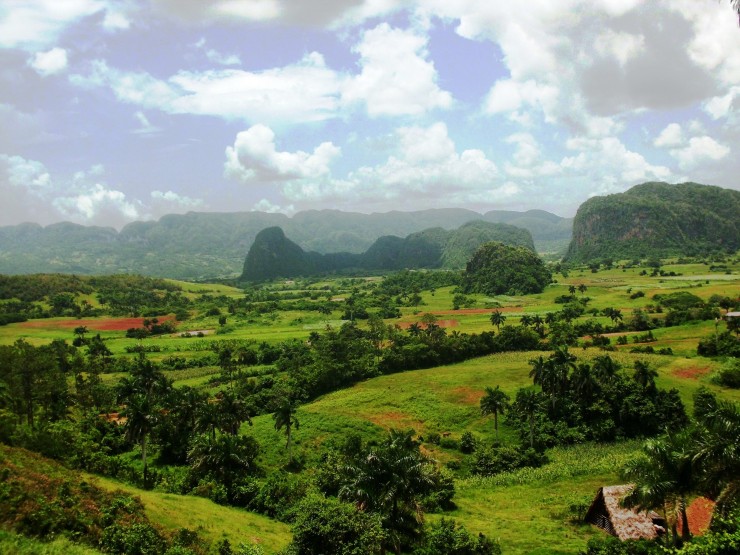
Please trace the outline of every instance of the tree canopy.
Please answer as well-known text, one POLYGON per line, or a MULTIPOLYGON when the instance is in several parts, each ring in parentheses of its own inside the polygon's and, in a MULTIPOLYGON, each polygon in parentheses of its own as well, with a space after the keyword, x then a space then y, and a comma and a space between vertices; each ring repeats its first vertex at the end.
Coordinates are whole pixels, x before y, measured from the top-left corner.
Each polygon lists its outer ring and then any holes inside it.
POLYGON ((463 281, 465 293, 482 293, 490 295, 509 294, 520 294, 541 293, 550 282, 552 278, 551 274, 537 254, 525 248, 507 246, 501 243, 493 242, 481 246, 467 265, 463 281))

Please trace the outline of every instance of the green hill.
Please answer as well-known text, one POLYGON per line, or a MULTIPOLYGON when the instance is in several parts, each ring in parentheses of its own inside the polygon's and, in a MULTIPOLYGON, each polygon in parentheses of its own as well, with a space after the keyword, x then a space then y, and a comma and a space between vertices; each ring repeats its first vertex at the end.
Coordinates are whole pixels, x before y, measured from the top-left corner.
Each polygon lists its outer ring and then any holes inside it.
POLYGON ((691 183, 672 185, 664 183, 647 183, 633 187, 624 193, 589 199, 579 209, 574 220, 573 237, 566 256, 567 260, 579 262, 604 258, 618 259, 691 255, 720 251, 733 252, 740 247, 740 192, 722 188, 691 183))
POLYGON ((333 253, 325 254, 304 251, 298 244, 288 239, 280 227, 266 228, 258 234, 246 257, 241 279, 247 281, 259 281, 281 277, 293 277, 314 275, 352 269, 366 271, 380 271, 425 268, 461 269, 481 245, 488 242, 496 241, 534 251, 534 243, 528 231, 506 224, 472 221, 451 232, 438 227, 411 234, 406 237, 386 236, 380 238, 362 254, 348 253, 333 253))
POLYGON ((388 235, 403 237, 430 228, 454 229, 470 221, 483 219, 495 223, 507 223, 525 228, 532 234, 538 249, 550 251, 553 244, 566 243, 570 236, 571 220, 540 211, 488 213, 484 216, 474 211, 462 209, 437 209, 412 212, 394 212, 366 214, 328 210, 299 212, 293 216, 255 212, 171 214, 156 221, 130 223, 119 232, 112 228, 91 227, 68 223, 55 224, 45 227, 29 223, 12 226, 0 227, 0 274, 36 273, 67 273, 92 274, 132 273, 181 279, 194 279, 236 276, 241 271, 245 253, 262 229, 278 226, 304 250, 322 253, 346 252, 358 254, 367 250, 378 238, 388 235))

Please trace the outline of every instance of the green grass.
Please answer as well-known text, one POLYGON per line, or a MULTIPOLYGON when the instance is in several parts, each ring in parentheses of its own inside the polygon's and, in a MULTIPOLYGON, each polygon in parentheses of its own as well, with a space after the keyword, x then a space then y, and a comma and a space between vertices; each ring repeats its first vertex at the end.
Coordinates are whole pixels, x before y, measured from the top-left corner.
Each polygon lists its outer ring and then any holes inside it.
MULTIPOLYGON (((435 432, 456 440, 467 430, 485 444, 495 439, 492 418, 480 416, 479 401, 486 386, 499 386, 513 398, 518 388, 531 384, 528 361, 544 352, 498 354, 451 365, 379 377, 324 396, 298 409, 299 428, 294 431, 295 453, 304 457, 310 466, 318 463, 323 443, 355 432, 367 440, 379 439, 388 428, 414 428, 420 437, 435 432)), ((506 554, 578 553, 598 530, 575 522, 573 508, 582 508, 602 485, 619 483, 618 470, 639 447, 640 442, 624 442, 614 445, 586 445, 549 450, 550 463, 539 469, 528 469, 484 479, 476 477, 457 479, 456 510, 446 513, 470 529, 500 540, 506 554)), ((425 312, 437 314, 439 320, 455 320, 452 330, 470 334, 491 330, 490 312, 496 305, 506 309, 507 324, 517 324, 524 314, 545 314, 563 308, 554 298, 568 294, 569 285, 587 285, 586 294, 576 293, 576 297, 590 297, 589 309, 619 308, 627 321, 634 310, 654 303, 654 294, 686 290, 706 300, 713 295, 738 296, 738 266, 733 267, 734 275, 712 274, 704 263, 665 267, 685 275, 673 278, 640 276, 641 268, 602 270, 595 274, 586 269, 572 270, 567 278, 557 275, 558 282, 547 287, 543 293, 524 297, 472 295, 474 308, 486 311, 452 311, 453 287, 422 292, 423 306, 402 308, 402 317, 387 323, 418 321, 425 312), (634 291, 645 291, 645 297, 630 299, 634 291)), ((244 511, 218 506, 205 499, 144 491, 99 477, 100 486, 127 490, 141 498, 151 519, 169 529, 184 527, 197 530, 211 541, 226 537, 234 545, 259 537, 269 553, 286 546, 291 537, 287 526, 244 511)), ((664 388, 676 387, 690 411, 694 392, 701 386, 708 387, 722 397, 740 402, 740 391, 721 388, 712 383, 711 376, 721 363, 696 355, 697 341, 714 333, 715 322, 699 322, 654 330, 654 349, 671 347, 673 356, 630 353, 633 341, 610 354, 630 372, 636 360, 647 360, 658 372, 657 384, 664 388)), ((143 343, 162 347, 162 352, 151 356, 157 360, 169 355, 194 356, 202 354, 206 342, 228 339, 247 339, 272 343, 294 338, 305 339, 310 332, 341 325, 340 311, 324 316, 313 312, 289 311, 251 318, 228 316, 228 331, 201 338, 162 337, 148 339, 143 343)), ((242 433, 253 435, 261 445, 260 465, 268 472, 286 464, 284 431, 276 431, 270 414, 254 418, 253 426, 243 425, 242 433)), ((72 329, 60 329, 53 319, 34 329, 17 324, 0 327, 0 344, 9 344, 21 336, 37 345, 56 339, 72 340, 72 329)), ((167 372, 176 384, 208 389, 208 378, 219 369, 211 367, 167 372)), ((240 298, 244 292, 225 286, 177 282, 193 300, 203 294, 240 298)), ((441 463, 467 460, 458 450, 424 443, 422 448, 441 463)), ((124 338, 125 332, 102 332, 113 353, 120 354, 137 341, 124 338)), ((219 329, 217 317, 197 317, 180 324, 180 330, 219 329)), ((502 420, 499 432, 504 443, 516 441, 515 432, 502 420)), ((604 353, 597 349, 570 349, 582 361, 604 353)), ((105 375, 106 382, 115 383, 121 375, 105 375)), ((338 280, 328 280, 321 285, 338 286, 338 280)), ((14 541, 0 536, 0 553, 5 541, 14 541)), ((606 324, 611 321, 599 315, 596 320, 606 324)), ((427 515, 432 522, 443 515, 427 515)))
MULTIPOLYGON (((458 364, 379 377, 327 395, 302 407, 297 414, 302 427, 294 432, 295 452, 303 452, 309 460, 325 440, 356 432, 367 440, 381 437, 383 429, 412 427, 422 436, 432 431, 448 434, 455 439, 468 430, 486 444, 495 438, 491 418, 481 417, 478 402, 484 387, 498 385, 512 396, 520 386, 530 385, 528 360, 540 353, 497 354, 458 364)), ((584 504, 591 500, 600 486, 621 483, 618 473, 625 461, 639 449, 640 440, 608 445, 589 444, 548 450, 549 463, 540 469, 526 469, 489 478, 474 477, 457 480, 456 510, 444 514, 463 522, 469 530, 499 539, 507 554, 576 553, 584 548, 588 538, 602 533, 596 529, 577 523, 570 506, 585 510, 584 504)), ((680 374, 688 364, 715 364, 706 360, 616 352, 612 356, 630 372, 635 360, 648 360, 659 372, 658 384, 662 387, 676 387, 690 408, 693 393, 703 384, 726 398, 740 399, 740 392, 723 390, 711 384, 705 374, 696 378, 680 374)), ((262 464, 270 468, 286 463, 283 434, 275 431, 270 415, 255 418, 254 427, 243 427, 244 433, 253 434, 263 447, 262 464)), ((459 451, 424 443, 424 450, 441 463, 464 459, 459 451)), ((572 351, 583 361, 604 353, 594 349, 572 351)), ((503 421, 500 426, 502 441, 514 441, 514 433, 503 421)), ((443 515, 428 515, 433 521, 443 515)))
POLYGON ((170 530, 185 528, 196 531, 211 543, 227 538, 233 547, 242 543, 258 543, 269 553, 274 553, 285 547, 292 540, 288 525, 270 519, 266 517, 239 509, 218 505, 207 499, 194 496, 185 496, 154 491, 145 491, 117 481, 88 474, 88 479, 100 487, 111 491, 120 490, 140 498, 144 505, 147 516, 154 522, 170 530))
POLYGON ((459 507, 448 515, 465 523, 469 530, 499 539, 506 554, 557 553, 575 553, 584 549, 589 538, 603 533, 578 521, 600 486, 619 482, 617 471, 639 448, 639 442, 625 442, 618 445, 585 445, 553 449, 548 452, 551 462, 538 469, 524 469, 487 478, 474 477, 458 481, 455 501, 459 507))
POLYGON ((2 530, 0 530, 0 553, 11 555, 98 555, 102 552, 74 543, 66 538, 59 538, 49 542, 44 542, 2 530))

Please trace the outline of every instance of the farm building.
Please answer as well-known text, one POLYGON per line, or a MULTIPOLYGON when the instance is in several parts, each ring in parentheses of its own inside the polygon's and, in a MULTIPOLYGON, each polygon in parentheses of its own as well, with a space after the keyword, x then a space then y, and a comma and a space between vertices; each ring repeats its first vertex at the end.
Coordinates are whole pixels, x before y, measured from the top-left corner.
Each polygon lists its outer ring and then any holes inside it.
POLYGON ((585 521, 601 528, 623 541, 630 539, 653 539, 666 531, 666 521, 655 512, 639 512, 635 510, 622 507, 620 502, 631 489, 632 485, 619 485, 617 486, 608 486, 600 488, 585 517, 585 521))

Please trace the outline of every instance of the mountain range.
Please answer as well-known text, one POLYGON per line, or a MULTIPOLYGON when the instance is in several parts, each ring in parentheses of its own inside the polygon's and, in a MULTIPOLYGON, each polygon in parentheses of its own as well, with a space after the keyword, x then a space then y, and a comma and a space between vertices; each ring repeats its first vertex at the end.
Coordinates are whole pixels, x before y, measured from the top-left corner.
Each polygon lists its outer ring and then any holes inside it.
POLYGON ((714 252, 733 253, 740 247, 740 191, 692 183, 671 184, 651 182, 635 186, 623 193, 591 198, 580 206, 574 219, 573 238, 566 255, 566 261, 581 262, 606 258, 625 259, 705 254, 714 252))
POLYGON ((323 254, 313 251, 304 251, 299 245, 287 238, 280 226, 267 228, 258 233, 246 257, 241 279, 247 281, 262 281, 280 277, 287 278, 314 275, 347 270, 376 271, 391 271, 405 269, 432 268, 462 269, 481 245, 494 241, 513 246, 524 247, 534 252, 534 242, 528 230, 506 224, 480 221, 467 222, 457 229, 450 231, 437 227, 410 234, 406 237, 384 236, 378 239, 362 254, 344 252, 323 254))
MULTIPOLYGON (((692 183, 672 185, 664 183, 643 183, 622 193, 589 199, 580 206, 574 219, 566 218, 541 210, 523 212, 493 211, 482 214, 467 209, 439 209, 411 212, 394 212, 366 214, 327 210, 299 212, 293 216, 255 212, 170 214, 156 221, 134 222, 119 231, 109 228, 60 223, 44 227, 29 223, 0 228, 0 274, 47 273, 107 274, 128 273, 184 279, 235 278, 243 272, 245 256, 260 231, 277 226, 303 251, 340 257, 347 255, 387 256, 412 234, 436 228, 438 233, 453 230, 473 221, 507 224, 529 231, 538 253, 565 254, 565 260, 576 263, 602 259, 627 259, 732 252, 740 248, 740 191, 692 183), (374 254, 371 248, 380 237, 386 237, 374 254)), ((437 263, 441 267, 460 267, 465 261, 450 258, 466 251, 448 246, 437 263)), ((376 260, 376 269, 388 268, 376 260)))
POLYGON ((564 252, 571 237, 572 220, 539 210, 523 212, 494 211, 483 214, 463 209, 436 209, 424 211, 363 214, 330 210, 298 212, 293 216, 255 212, 215 213, 192 212, 180 215, 167 215, 157 221, 133 222, 119 231, 109 228, 62 223, 45 226, 28 223, 0 228, 0 273, 11 274, 50 272, 89 274, 131 273, 183 279, 200 279, 238 276, 242 271, 245 255, 259 232, 265 228, 278 226, 303 249, 320 253, 346 252, 359 254, 367 250, 380 236, 393 235, 401 237, 430 228, 455 229, 468 222, 478 220, 513 225, 530 231, 539 252, 564 252))

